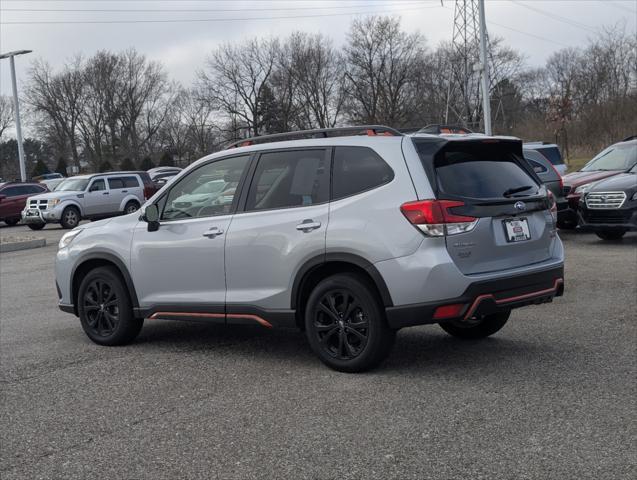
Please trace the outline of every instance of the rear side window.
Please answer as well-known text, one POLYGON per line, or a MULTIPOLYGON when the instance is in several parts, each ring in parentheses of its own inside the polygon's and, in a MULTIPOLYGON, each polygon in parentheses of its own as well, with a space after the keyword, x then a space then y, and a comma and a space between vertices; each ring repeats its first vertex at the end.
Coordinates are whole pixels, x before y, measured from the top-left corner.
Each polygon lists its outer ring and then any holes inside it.
POLYGON ((124 183, 124 188, 132 188, 139 187, 139 182, 137 178, 133 176, 129 176, 131 177, 122 177, 123 185, 124 183))
POLYGON ((109 178, 108 181, 110 190, 111 189, 120 189, 124 188, 124 183, 122 178, 109 178))
POLYGON ((546 168, 542 165, 539 163, 534 161, 527 158, 526 161, 530 164, 533 169, 535 173, 541 174, 547 172, 547 168, 546 168))
POLYGON ((22 187, 18 186, 14 186, 16 187, 9 187, 4 189, 1 193, 9 197, 17 196, 25 194, 22 190, 22 187))
POLYGON ((542 147, 537 150, 542 154, 554 165, 560 165, 564 163, 560 150, 557 146, 551 147, 542 147))
POLYGON ((471 143, 459 145, 451 145, 445 150, 436 155, 435 164, 438 186, 441 191, 454 196, 476 198, 496 198, 503 197, 508 190, 526 186, 532 187, 518 193, 522 196, 537 193, 538 184, 517 162, 513 154, 506 149, 496 144, 481 144, 471 143))
POLYGON ((394 177, 393 171, 382 158, 371 149, 366 147, 353 147, 336 147, 334 157, 332 199, 336 200, 375 188, 391 181, 394 177))
POLYGON ((249 211, 307 206, 327 202, 329 195, 329 161, 325 149, 315 149, 311 150, 285 151, 265 153, 261 155, 249 190, 246 208, 249 211))

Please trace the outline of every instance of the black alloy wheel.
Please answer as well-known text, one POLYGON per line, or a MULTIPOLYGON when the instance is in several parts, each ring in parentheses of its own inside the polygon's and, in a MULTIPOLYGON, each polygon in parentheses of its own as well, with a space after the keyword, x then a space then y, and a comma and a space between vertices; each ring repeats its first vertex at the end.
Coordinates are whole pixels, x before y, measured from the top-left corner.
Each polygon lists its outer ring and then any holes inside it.
POLYGON ((350 290, 330 290, 320 299, 314 317, 314 325, 319 341, 328 354, 340 360, 350 360, 360 355, 367 344, 369 332, 369 321, 359 302, 350 290))
POLYGON ((114 267, 105 266, 96 268, 87 273, 81 282, 77 297, 78 312, 82 327, 89 338, 94 342, 101 345, 121 345, 129 343, 137 336, 143 325, 143 319, 135 318, 129 294, 125 284, 118 270, 114 267))
POLYGON ((373 368, 388 356, 395 338, 395 331, 389 328, 386 321, 384 308, 378 299, 379 295, 373 283, 361 275, 353 273, 340 273, 324 279, 316 285, 309 296, 305 308, 305 328, 308 341, 312 349, 322 362, 336 370, 344 372, 360 372, 373 368))
POLYGON ((96 279, 89 284, 85 291, 82 299, 87 325, 95 335, 103 337, 108 337, 115 331, 120 321, 118 298, 116 292, 110 284, 105 281, 100 279, 96 279))

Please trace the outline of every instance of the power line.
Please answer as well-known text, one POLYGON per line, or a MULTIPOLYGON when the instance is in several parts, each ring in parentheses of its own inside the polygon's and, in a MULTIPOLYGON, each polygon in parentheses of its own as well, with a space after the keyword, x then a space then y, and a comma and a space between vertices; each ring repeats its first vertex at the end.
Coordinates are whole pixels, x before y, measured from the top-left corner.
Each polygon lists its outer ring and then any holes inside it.
POLYGON ((591 26, 580 23, 570 19, 566 17, 561 16, 551 12, 546 11, 536 7, 531 6, 515 0, 510 0, 515 4, 536 12, 540 14, 548 17, 556 21, 560 21, 561 22, 593 33, 597 33, 597 29, 591 26))
POLYGON ((202 23, 209 22, 213 23, 222 22, 245 21, 254 20, 272 20, 295 19, 339 16, 362 15, 372 13, 391 13, 411 11, 419 11, 430 8, 440 8, 437 6, 423 6, 406 9, 399 9, 379 11, 370 11, 320 14, 310 15, 279 16, 259 17, 222 18, 204 19, 155 19, 133 20, 79 20, 39 21, 6 21, 0 22, 1 25, 22 25, 45 24, 128 24, 151 23, 190 23, 197 22, 202 23))
POLYGON ((151 9, 145 8, 126 9, 116 8, 100 8, 96 9, 74 8, 3 8, 2 10, 8 12, 94 12, 102 13, 106 12, 129 13, 145 13, 182 12, 186 13, 205 12, 219 12, 274 11, 303 10, 349 9, 353 8, 370 7, 374 8, 381 7, 418 5, 422 5, 422 1, 406 0, 380 4, 361 4, 311 7, 280 7, 258 8, 244 8, 240 9, 234 8, 207 8, 203 9, 181 8, 173 9, 155 8, 151 9))
POLYGON ((637 10, 634 10, 624 5, 619 4, 616 2, 608 0, 603 1, 604 5, 609 5, 618 9, 619 9, 635 14, 637 14, 637 10))
POLYGON ((537 35, 510 27, 505 25, 494 22, 489 20, 487 23, 491 25, 495 25, 499 27, 525 35, 550 43, 561 46, 566 47, 571 47, 569 45, 537 35))

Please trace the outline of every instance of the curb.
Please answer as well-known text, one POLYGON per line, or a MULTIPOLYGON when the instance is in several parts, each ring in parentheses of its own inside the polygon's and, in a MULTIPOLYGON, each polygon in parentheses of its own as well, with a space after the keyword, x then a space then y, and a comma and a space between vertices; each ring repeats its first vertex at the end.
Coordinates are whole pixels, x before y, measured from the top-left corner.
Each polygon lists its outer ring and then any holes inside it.
POLYGON ((0 253, 4 253, 8 252, 24 250, 43 247, 46 246, 46 238, 37 238, 35 239, 18 242, 6 243, 0 243, 0 253))

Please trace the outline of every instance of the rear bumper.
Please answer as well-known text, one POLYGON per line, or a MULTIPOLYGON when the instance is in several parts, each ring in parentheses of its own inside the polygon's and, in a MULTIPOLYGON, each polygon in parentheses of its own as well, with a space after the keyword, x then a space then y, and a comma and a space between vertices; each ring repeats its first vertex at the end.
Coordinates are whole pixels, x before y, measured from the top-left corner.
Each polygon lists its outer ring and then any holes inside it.
POLYGON ((563 295, 564 287, 564 278, 563 265, 528 274, 501 277, 497 279, 471 283, 461 296, 440 301, 386 308, 388 324, 392 328, 400 328, 424 324, 439 323, 443 321, 468 319, 477 315, 484 315, 535 304, 551 302, 554 297, 563 295), (440 319, 435 317, 436 310, 441 306, 463 304, 457 317, 440 319))

